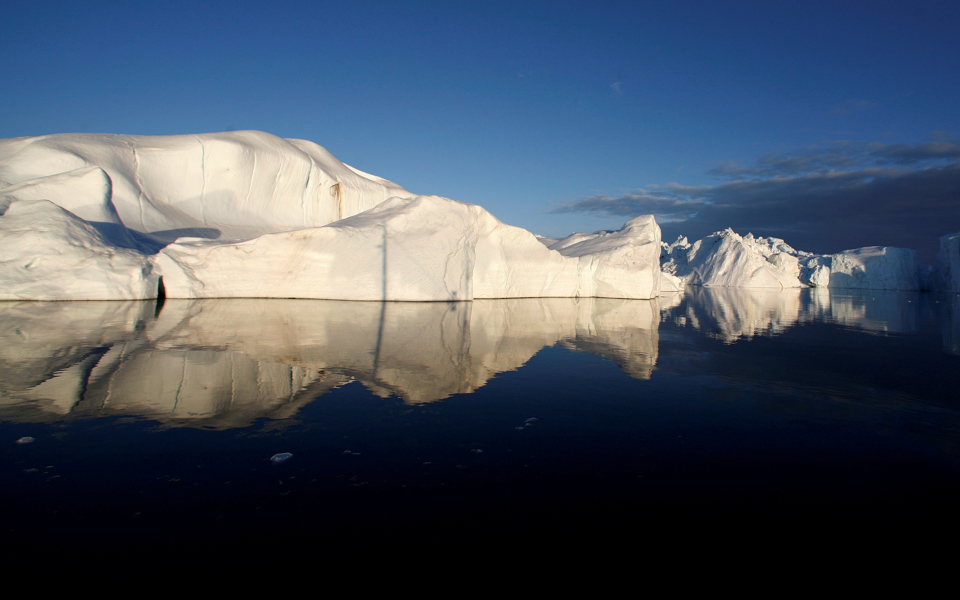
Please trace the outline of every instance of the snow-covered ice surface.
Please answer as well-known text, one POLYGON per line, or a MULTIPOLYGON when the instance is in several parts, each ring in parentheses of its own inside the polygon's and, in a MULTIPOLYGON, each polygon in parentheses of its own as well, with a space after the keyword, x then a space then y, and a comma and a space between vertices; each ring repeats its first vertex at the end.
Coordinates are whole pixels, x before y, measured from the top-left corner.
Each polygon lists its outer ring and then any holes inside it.
MULTIPOLYGON (((283 139, 257 130, 206 134, 169 136, 146 136, 87 134, 66 134, 0 140, 0 186, 32 183, 98 168, 110 178, 110 199, 124 225, 134 231, 149 233, 169 241, 181 235, 246 239, 263 233, 317 227, 369 209, 388 197, 412 195, 398 185, 347 166, 321 147, 309 141, 283 139)), ((60 186, 61 193, 45 197, 88 221, 91 216, 74 212, 76 185, 60 186)))
POLYGON ((548 246, 563 256, 578 259, 578 288, 586 292, 576 294, 582 296, 633 298, 647 298, 659 296, 661 284, 659 260, 661 243, 660 229, 652 215, 644 215, 629 220, 620 230, 596 232, 592 234, 576 233, 548 246))
POLYGON ((112 202, 112 181, 105 171, 97 167, 86 167, 67 172, 44 177, 40 177, 6 187, 0 190, 0 215, 11 203, 21 200, 49 200, 91 225, 101 233, 110 243, 124 247, 137 248, 137 244, 121 220, 112 202))
POLYGON ((658 296, 660 231, 651 215, 631 220, 621 230, 555 251, 528 231, 501 223, 481 207, 437 197, 417 196, 393 183, 349 167, 312 142, 282 139, 262 132, 242 131, 165 137, 74 134, 0 140, 0 280, 5 298, 45 300, 155 298, 160 276, 168 298, 257 297, 424 301, 519 297, 598 297, 649 298, 658 296))

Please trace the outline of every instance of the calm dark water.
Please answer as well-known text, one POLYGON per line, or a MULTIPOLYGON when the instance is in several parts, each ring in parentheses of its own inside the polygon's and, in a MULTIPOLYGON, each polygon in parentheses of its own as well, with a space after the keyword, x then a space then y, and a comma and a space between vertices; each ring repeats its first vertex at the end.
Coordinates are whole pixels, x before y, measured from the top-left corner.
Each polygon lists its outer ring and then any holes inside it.
POLYGON ((923 526, 955 531, 960 482, 960 296, 882 292, 831 294, 814 290, 780 292, 692 289, 685 296, 648 301, 564 299, 411 304, 257 300, 148 303, 0 303, 0 524, 8 547, 64 552, 132 552, 139 556, 187 551, 226 554, 281 548, 289 552, 345 552, 373 548, 461 550, 485 543, 558 548, 577 539, 604 545, 622 539, 694 538, 713 531, 753 535, 907 531, 923 526), (293 457, 276 465, 269 458, 285 451, 293 457))

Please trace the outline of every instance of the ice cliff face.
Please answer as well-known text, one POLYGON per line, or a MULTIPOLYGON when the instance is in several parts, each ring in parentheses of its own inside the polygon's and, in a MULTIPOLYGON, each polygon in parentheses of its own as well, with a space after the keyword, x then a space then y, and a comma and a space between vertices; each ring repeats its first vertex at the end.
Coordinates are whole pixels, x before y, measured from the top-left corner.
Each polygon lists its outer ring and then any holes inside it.
POLYGON ((585 292, 577 295, 586 296, 629 298, 642 297, 646 294, 659 295, 662 281, 659 267, 660 229, 651 214, 630 219, 620 230, 598 232, 591 234, 576 233, 550 245, 549 248, 566 257, 578 259, 578 288, 585 292))
POLYGON ((248 297, 311 298, 354 300, 399 300, 404 301, 471 300, 475 298, 588 297, 651 298, 659 294, 656 264, 659 248, 659 229, 651 217, 632 220, 609 244, 569 256, 546 248, 531 232, 504 224, 480 207, 430 195, 388 199, 373 209, 319 228, 264 235, 242 243, 182 240, 163 249, 155 264, 163 277, 168 298, 248 297))
POLYGON ((84 300, 105 299, 118 300, 150 298, 155 296, 158 278, 145 256, 136 251, 112 245, 91 225, 55 204, 45 200, 23 200, 10 203, 0 218, 0 300, 32 299, 37 300, 84 300))
POLYGON ((393 183, 349 167, 312 142, 282 139, 260 131, 162 137, 70 134, 0 141, 0 298, 57 300, 155 298, 161 276, 168 298, 254 297, 424 301, 532 297, 586 297, 653 298, 659 294, 659 228, 651 216, 634 219, 618 232, 558 251, 549 249, 530 232, 501 223, 481 207, 437 197, 416 196, 393 183))
POLYGON ((846 289, 909 290, 922 290, 921 268, 916 251, 902 248, 872 246, 845 251, 837 254, 816 257, 808 261, 808 265, 816 265, 810 270, 811 284, 817 287, 826 287, 846 289))

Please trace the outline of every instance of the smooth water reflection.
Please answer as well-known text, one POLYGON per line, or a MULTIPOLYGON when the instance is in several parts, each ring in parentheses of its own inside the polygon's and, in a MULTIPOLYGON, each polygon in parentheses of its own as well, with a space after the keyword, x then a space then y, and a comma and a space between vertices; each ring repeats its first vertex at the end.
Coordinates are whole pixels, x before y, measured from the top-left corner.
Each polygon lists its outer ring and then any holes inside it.
POLYGON ((186 424, 193 422, 210 427, 238 427, 260 417, 285 418, 330 389, 357 380, 380 397, 399 396, 409 403, 425 403, 476 390, 499 372, 518 369, 545 346, 560 345, 610 358, 634 378, 649 379, 657 358, 659 313, 657 300, 561 299, 486 300, 462 303, 392 303, 244 299, 236 300, 168 301, 158 313, 153 302, 5 303, 0 306, 0 377, 5 418, 50 420, 68 415, 134 415, 186 424))
POLYGON ((945 353, 958 354, 960 335, 960 294, 859 290, 832 290, 828 288, 800 289, 778 291, 731 288, 690 287, 686 292, 661 301, 668 319, 679 325, 711 331, 714 336, 728 342, 760 336, 778 335, 799 324, 819 322, 836 324, 874 334, 917 334, 924 316, 932 316, 940 323, 945 353))
POLYGON ((7 420, 51 421, 67 417, 119 415, 140 416, 171 423, 220 428, 243 427, 262 417, 285 419, 332 389, 357 380, 379 397, 399 396, 408 404, 428 403, 479 389, 499 373, 519 369, 544 347, 557 346, 609 358, 634 379, 650 379, 658 362, 660 321, 730 343, 778 335, 803 324, 835 324, 874 335, 917 334, 925 317, 937 320, 945 353, 960 354, 960 296, 889 292, 832 293, 828 289, 772 291, 693 287, 684 293, 656 300, 566 299, 481 300, 461 303, 392 303, 254 299, 169 301, 159 309, 153 302, 0 303, 0 413, 7 420))

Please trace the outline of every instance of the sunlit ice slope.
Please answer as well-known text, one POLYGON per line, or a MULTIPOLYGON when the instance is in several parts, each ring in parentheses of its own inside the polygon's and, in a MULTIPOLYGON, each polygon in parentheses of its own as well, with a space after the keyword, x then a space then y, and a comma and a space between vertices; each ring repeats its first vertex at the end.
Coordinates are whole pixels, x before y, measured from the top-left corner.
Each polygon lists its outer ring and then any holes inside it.
MULTIPOLYGON (((266 233, 318 227, 367 210, 389 197, 413 195, 398 185, 350 167, 313 142, 282 138, 256 130, 170 136, 145 136, 98 134, 63 134, 0 140, 0 188, 41 184, 51 178, 63 180, 67 174, 83 175, 96 168, 107 175, 109 200, 125 227, 169 241, 187 235, 193 237, 247 239, 266 233)), ((61 205, 55 191, 48 189, 45 198, 61 205)), ((64 202, 75 191, 63 188, 64 202)))

